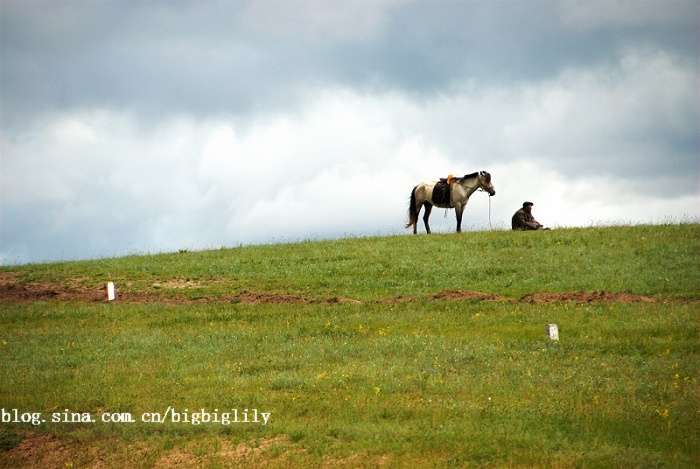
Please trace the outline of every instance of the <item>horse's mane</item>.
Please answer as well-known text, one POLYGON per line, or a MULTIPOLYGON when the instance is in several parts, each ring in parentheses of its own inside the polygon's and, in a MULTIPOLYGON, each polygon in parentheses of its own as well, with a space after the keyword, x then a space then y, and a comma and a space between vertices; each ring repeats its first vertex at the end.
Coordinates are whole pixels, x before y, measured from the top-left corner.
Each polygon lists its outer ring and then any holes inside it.
MULTIPOLYGON (((478 177, 478 175, 481 173, 479 172, 473 172, 475 173, 468 174, 461 178, 462 180, 466 179, 470 179, 478 177)), ((483 171, 484 174, 487 182, 491 182, 490 181, 491 176, 489 172, 483 171)))

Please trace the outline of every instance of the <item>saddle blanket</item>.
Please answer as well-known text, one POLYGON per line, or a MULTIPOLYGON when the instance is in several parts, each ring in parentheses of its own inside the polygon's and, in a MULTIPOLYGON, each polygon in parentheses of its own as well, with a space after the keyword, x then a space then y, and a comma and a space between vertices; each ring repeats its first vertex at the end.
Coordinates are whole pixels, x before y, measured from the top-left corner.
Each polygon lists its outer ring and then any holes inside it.
POLYGON ((432 195, 432 201, 433 205, 450 205, 450 185, 453 178, 451 174, 448 178, 442 178, 435 184, 432 195))

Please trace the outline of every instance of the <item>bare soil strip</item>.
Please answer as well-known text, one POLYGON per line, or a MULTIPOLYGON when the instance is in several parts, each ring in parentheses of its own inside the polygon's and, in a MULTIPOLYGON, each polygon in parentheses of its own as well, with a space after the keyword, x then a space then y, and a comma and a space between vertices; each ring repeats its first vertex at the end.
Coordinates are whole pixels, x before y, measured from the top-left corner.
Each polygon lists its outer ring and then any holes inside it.
MULTIPOLYGON (((178 279, 169 279, 153 285, 153 291, 135 292, 121 292, 117 289, 117 301, 124 303, 147 303, 156 302, 175 305, 182 304, 221 302, 252 304, 340 304, 344 303, 361 304, 358 300, 338 297, 322 298, 309 298, 300 296, 270 293, 243 291, 234 294, 219 296, 188 296, 183 292, 190 288, 205 288, 209 282, 178 279)), ((107 301, 104 286, 95 287, 94 282, 89 279, 70 279, 65 285, 37 282, 21 282, 17 272, 0 272, 0 303, 24 303, 42 301, 89 303, 107 301)), ((519 302, 541 304, 561 302, 579 304, 603 302, 610 303, 618 302, 629 303, 637 302, 653 303, 659 300, 647 296, 624 293, 599 292, 529 293, 520 298, 509 298, 482 292, 458 290, 446 290, 421 299, 401 296, 379 300, 379 304, 410 302, 425 300, 476 301, 493 302, 519 302)))
MULTIPOLYGON (((186 443, 163 453, 153 466, 155 468, 180 468, 203 467, 210 463, 233 460, 245 467, 258 467, 267 463, 284 462, 281 455, 303 454, 306 450, 297 445, 286 435, 277 435, 235 445, 224 437, 219 440, 219 450, 206 456, 197 455, 196 449, 186 443), (267 453, 277 448, 281 456, 277 458, 267 453)), ((6 451, 4 460, 18 467, 35 468, 58 467, 74 467, 70 462, 77 454, 92 460, 90 468, 106 468, 124 465, 119 456, 110 460, 101 449, 93 448, 86 449, 71 439, 35 432, 25 432, 19 435, 21 441, 14 447, 6 451)), ((128 446, 131 454, 145 453, 148 449, 144 444, 136 443, 128 446)), ((278 463, 272 465, 278 468, 278 463)))

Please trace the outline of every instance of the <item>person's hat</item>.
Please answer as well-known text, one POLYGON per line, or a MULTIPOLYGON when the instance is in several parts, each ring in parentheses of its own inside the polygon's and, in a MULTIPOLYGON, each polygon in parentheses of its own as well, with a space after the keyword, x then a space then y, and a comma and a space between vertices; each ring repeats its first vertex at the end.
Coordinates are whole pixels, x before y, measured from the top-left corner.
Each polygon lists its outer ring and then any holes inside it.
POLYGON ((527 207, 528 206, 533 206, 534 204, 532 202, 526 201, 523 204, 523 208, 527 207))

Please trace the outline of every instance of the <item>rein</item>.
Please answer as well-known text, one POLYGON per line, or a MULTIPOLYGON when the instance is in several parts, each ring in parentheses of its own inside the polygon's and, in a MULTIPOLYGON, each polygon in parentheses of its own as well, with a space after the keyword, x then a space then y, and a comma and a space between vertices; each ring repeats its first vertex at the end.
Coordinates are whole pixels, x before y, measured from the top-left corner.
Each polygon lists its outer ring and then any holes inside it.
POLYGON ((492 197, 489 193, 489 223, 490 231, 492 231, 491 218, 491 199, 492 197))
MULTIPOLYGON (((489 193, 489 227, 491 232, 493 230, 491 222, 491 199, 492 197, 489 193)), ((487 192, 481 187, 480 187, 476 190, 483 192, 487 192)))

